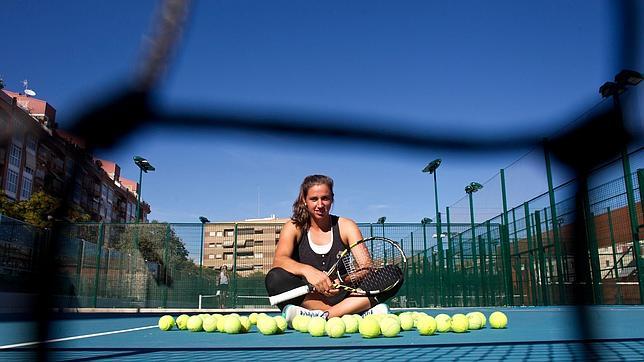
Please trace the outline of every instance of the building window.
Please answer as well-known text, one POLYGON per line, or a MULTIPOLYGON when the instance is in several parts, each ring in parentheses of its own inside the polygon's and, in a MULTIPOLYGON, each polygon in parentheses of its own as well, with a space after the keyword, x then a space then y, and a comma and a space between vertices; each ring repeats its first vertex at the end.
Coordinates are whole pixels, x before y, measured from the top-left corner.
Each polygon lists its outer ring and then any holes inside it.
POLYGON ((208 234, 208 236, 212 237, 216 236, 216 233, 212 231, 211 230, 208 234))
POLYGON ((216 254, 216 259, 222 259, 222 254, 216 254))
POLYGON ((254 256, 256 259, 260 259, 263 258, 263 253, 259 252, 261 253, 255 253, 254 256))
POLYGON ((209 254, 208 257, 208 259, 214 259, 215 257, 215 255, 213 254, 209 254))
POLYGON ((23 177, 23 181, 21 193, 21 199, 26 200, 30 198, 32 189, 32 182, 31 178, 23 177))
POLYGON ((215 247, 215 243, 209 243, 208 247, 212 248, 215 247))
POLYGON ((28 134, 26 143, 27 151, 32 151, 30 152, 35 153, 37 144, 35 137, 31 135, 29 135, 28 134))
POLYGON ((7 183, 6 187, 7 191, 8 192, 14 195, 15 195, 17 191, 18 181, 18 173, 10 169, 9 169, 7 173, 7 183))
POLYGON ((234 231, 232 230, 226 230, 225 233, 226 236, 234 236, 234 231))
POLYGON ((17 167, 20 167, 21 155, 21 151, 22 151, 20 147, 14 144, 12 144, 9 161, 10 165, 17 167))
POLYGON ((221 231, 217 231, 216 234, 217 237, 221 237, 223 236, 223 232, 221 231))

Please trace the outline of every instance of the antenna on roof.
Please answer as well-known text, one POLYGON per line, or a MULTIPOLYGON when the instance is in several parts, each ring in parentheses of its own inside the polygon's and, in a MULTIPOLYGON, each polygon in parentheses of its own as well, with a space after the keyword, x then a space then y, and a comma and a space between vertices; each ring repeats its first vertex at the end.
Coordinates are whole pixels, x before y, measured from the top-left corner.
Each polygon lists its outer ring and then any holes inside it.
POLYGON ((28 88, 28 80, 24 79, 26 80, 23 80, 23 85, 25 89, 24 90, 25 95, 30 96, 32 97, 36 95, 36 92, 33 90, 28 88))

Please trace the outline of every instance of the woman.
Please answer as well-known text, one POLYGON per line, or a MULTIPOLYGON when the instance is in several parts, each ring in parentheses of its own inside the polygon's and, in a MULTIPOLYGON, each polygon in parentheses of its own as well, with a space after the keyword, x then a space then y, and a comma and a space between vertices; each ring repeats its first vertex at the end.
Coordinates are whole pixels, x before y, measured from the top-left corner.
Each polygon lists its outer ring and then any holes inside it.
POLYGON ((220 269, 219 282, 219 289, 218 287, 220 294, 219 298, 220 300, 220 308, 224 308, 227 299, 228 281, 227 267, 226 265, 222 265, 220 269))
POLYGON ((395 294, 396 290, 383 298, 379 298, 352 295, 332 287, 333 282, 325 272, 336 262, 338 253, 351 243, 362 239, 362 234, 353 220, 329 214, 334 200, 333 181, 330 177, 321 175, 306 176, 300 187, 299 195, 293 204, 293 216, 282 228, 274 257, 273 267, 266 276, 266 285, 269 295, 276 295, 299 286, 310 284, 315 288, 313 292, 278 305, 289 323, 297 314, 330 318, 347 314, 363 312, 371 308, 368 313, 386 314, 389 310, 385 304, 379 304, 378 299, 383 301, 389 296, 395 294))

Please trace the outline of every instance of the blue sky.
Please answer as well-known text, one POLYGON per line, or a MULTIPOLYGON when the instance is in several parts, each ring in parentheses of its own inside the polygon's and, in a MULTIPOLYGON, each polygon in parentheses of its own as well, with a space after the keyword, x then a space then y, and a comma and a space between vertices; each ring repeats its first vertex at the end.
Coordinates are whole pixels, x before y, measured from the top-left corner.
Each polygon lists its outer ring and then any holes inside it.
MULTIPOLYGON (((522 1, 467 1, 325 1, 195 1, 183 41, 157 96, 162 109, 225 109, 272 114, 310 114, 342 116, 363 127, 399 129, 483 137, 549 136, 600 101, 598 87, 623 68, 644 69, 640 55, 638 64, 621 64, 615 56, 615 12, 610 0, 522 1)), ((137 180, 139 171, 132 162, 132 155, 145 156, 158 170, 143 177, 143 198, 152 205, 151 218, 170 222, 195 222, 201 214, 216 222, 268 216, 288 217, 301 179, 311 173, 325 173, 336 179, 336 213, 366 223, 384 215, 391 222, 419 221, 424 216, 434 217, 433 180, 419 171, 434 158, 444 159, 438 174, 440 209, 450 205, 462 209, 465 185, 472 181, 484 182, 489 194, 499 194, 498 171, 520 159, 506 173, 511 207, 547 190, 541 154, 526 148, 500 152, 414 151, 383 145, 337 142, 312 135, 303 138, 209 130, 181 131, 158 128, 151 125, 109 150, 97 150, 97 156, 118 162, 125 177, 137 180)), ((61 127, 102 97, 128 85, 134 75, 157 3, 153 1, 112 1, 108 2, 4 0, 0 22, 7 31, 0 60, 0 73, 8 90, 21 90, 23 79, 57 110, 61 127)), ((498 213, 501 199, 480 193, 478 219, 498 213)), ((567 180, 569 175, 557 168, 555 183, 567 180)))

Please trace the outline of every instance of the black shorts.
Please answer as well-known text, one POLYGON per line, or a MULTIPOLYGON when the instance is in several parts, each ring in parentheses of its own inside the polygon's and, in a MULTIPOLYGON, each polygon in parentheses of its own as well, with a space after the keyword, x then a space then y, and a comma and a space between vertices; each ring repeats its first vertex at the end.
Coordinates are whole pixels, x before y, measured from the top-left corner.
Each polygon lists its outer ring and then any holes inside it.
POLYGON ((220 284, 218 287, 219 290, 222 291, 227 291, 228 289, 228 284, 220 284))

